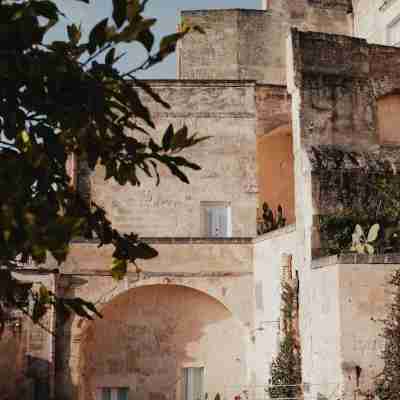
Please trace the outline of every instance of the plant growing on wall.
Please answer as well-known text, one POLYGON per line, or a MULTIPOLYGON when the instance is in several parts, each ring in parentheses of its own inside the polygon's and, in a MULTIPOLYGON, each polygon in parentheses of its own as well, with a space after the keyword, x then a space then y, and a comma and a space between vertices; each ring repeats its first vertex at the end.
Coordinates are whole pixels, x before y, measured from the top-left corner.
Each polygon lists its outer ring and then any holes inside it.
POLYGON ((356 252, 360 254, 370 254, 370 255, 375 253, 374 243, 377 240, 380 228, 379 224, 375 224, 370 228, 367 236, 366 236, 362 227, 358 223, 352 236, 352 245, 350 250, 356 252))
MULTIPOLYGON (((341 187, 340 200, 342 209, 336 214, 323 215, 319 216, 319 225, 321 248, 321 255, 339 254, 351 250, 359 253, 370 254, 380 254, 400 252, 400 176, 388 172, 387 174, 366 174, 359 178, 361 182, 352 182, 352 177, 345 174, 336 176, 331 172, 323 181, 323 185, 335 185, 341 187)), ((324 187, 323 191, 329 191, 330 187, 324 187)))
POLYGON ((286 219, 283 213, 283 209, 281 205, 279 205, 275 214, 265 201, 263 204, 263 209, 262 218, 259 220, 257 230, 259 235, 262 235, 283 227, 286 225, 286 219))
POLYGON ((376 388, 375 395, 381 400, 388 400, 399 399, 400 393, 400 270, 394 273, 390 282, 390 283, 394 290, 392 303, 387 317, 384 321, 384 326, 382 335, 385 340, 385 345, 381 356, 384 362, 383 370, 376 380, 376 388))
POLYGON ((300 346, 296 330, 295 315, 297 312, 297 306, 298 302, 296 289, 291 285, 286 283, 283 287, 282 294, 282 329, 283 337, 280 343, 278 356, 272 362, 270 371, 271 373, 270 385, 268 391, 271 398, 298 398, 303 394, 300 386, 302 381, 301 358, 300 346))

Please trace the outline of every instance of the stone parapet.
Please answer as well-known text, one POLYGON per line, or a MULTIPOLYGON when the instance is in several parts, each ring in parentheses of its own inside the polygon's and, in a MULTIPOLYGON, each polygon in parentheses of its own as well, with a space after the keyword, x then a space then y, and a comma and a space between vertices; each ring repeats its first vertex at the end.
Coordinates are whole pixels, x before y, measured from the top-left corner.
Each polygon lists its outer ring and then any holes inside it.
POLYGON ((312 261, 312 268, 315 269, 323 268, 331 266, 344 265, 369 264, 377 264, 382 265, 386 264, 391 265, 400 265, 400 253, 387 254, 375 255, 359 254, 355 253, 349 253, 347 254, 336 255, 332 256, 319 258, 312 261))

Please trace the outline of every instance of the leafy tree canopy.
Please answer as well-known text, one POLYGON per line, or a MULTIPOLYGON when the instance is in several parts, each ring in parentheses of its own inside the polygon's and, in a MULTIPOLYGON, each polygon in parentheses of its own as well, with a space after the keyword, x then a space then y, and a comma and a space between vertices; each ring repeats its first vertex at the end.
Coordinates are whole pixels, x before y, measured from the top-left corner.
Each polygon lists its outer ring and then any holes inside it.
MULTIPOLYGON (((135 79, 135 73, 159 63, 174 51, 178 40, 196 28, 182 26, 178 32, 164 37, 156 50, 151 29, 157 20, 142 16, 148 0, 112 0, 112 16, 99 22, 91 29, 87 40, 83 40, 80 27, 74 24, 68 25, 65 39, 49 43, 45 38, 51 28, 61 23, 64 17, 53 0, 0 1, 0 281, 0 316, 5 314, 6 309, 16 307, 30 315, 34 321, 39 321, 50 305, 64 312, 73 311, 84 317, 91 318, 96 311, 93 305, 81 299, 61 299, 45 288, 35 292, 12 277, 12 271, 30 260, 38 266, 45 263, 49 253, 61 265, 66 259, 73 238, 98 239, 99 246, 112 245, 114 249, 112 271, 114 278, 122 279, 130 263, 155 257, 157 252, 133 234, 122 234, 113 228, 105 212, 100 206, 89 202, 72 187, 66 168, 67 159, 73 154, 92 171, 99 164, 105 167, 107 179, 113 178, 120 184, 140 185, 138 172, 159 180, 157 169, 160 164, 168 167, 171 173, 184 182, 189 183, 183 169, 199 170, 199 166, 176 154, 204 139, 189 134, 186 127, 176 130, 171 126, 165 131, 161 144, 152 139, 148 131, 155 128, 149 110, 139 97, 138 90, 143 91, 156 102, 167 108, 168 104, 143 81, 135 79), (115 63, 122 57, 118 52, 118 45, 134 42, 143 45, 148 54, 141 65, 127 72, 119 71, 115 63), (34 306, 28 308, 28 297, 33 298, 34 306)), ((86 3, 90 0, 75 0, 86 3)))

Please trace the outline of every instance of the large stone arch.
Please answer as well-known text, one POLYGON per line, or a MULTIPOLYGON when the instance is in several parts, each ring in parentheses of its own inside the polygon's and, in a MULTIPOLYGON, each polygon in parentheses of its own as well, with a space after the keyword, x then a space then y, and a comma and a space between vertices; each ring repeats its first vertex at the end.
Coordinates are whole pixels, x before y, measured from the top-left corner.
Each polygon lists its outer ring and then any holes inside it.
POLYGON ((248 331, 243 325, 221 301, 203 291, 184 285, 154 283, 155 278, 114 295, 101 309, 104 318, 82 325, 81 330, 79 362, 79 400, 97 400, 96 395, 101 387, 129 387, 133 398, 147 400, 159 399, 172 400, 181 398, 181 370, 186 367, 205 367, 205 392, 213 398, 217 392, 223 393, 228 388, 247 384, 248 364, 248 331))
POLYGON ((232 304, 232 296, 227 296, 226 292, 229 290, 234 290, 234 286, 238 283, 243 286, 244 282, 240 283, 242 279, 251 279, 251 274, 240 274, 235 273, 223 274, 207 274, 199 275, 187 273, 178 274, 158 273, 141 273, 133 278, 129 276, 114 286, 112 290, 106 290, 103 296, 96 301, 98 305, 99 310, 117 297, 133 289, 147 286, 162 285, 178 285, 202 292, 224 305, 238 320, 243 325, 250 326, 248 321, 249 317, 247 308, 239 309, 238 304, 232 304))

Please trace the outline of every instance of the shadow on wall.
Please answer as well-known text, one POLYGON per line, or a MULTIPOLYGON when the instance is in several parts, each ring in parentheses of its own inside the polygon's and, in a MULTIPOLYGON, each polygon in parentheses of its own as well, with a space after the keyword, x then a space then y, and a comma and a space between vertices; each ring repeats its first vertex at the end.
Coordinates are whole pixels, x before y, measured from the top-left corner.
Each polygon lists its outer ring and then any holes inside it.
POLYGON ((257 138, 257 159, 259 194, 259 208, 261 209, 264 202, 268 204, 269 208, 275 211, 282 205, 284 216, 288 225, 295 223, 295 211, 294 190, 295 186, 294 177, 294 160, 292 146, 292 130, 290 125, 283 125, 257 138))
POLYGON ((204 367, 205 373, 204 391, 212 398, 225 387, 243 383, 246 375, 244 334, 241 326, 221 303, 204 293, 187 287, 172 285, 155 285, 133 289, 119 296, 105 306, 102 312, 105 318, 92 322, 82 336, 80 374, 83 386, 79 388, 83 395, 82 400, 94 400, 97 392, 105 387, 116 388, 120 387, 128 388, 134 399, 147 400, 173 400, 180 397, 182 386, 182 368, 193 367, 204 367))
POLYGON ((27 354, 27 333, 26 326, 29 324, 19 321, 17 326, 13 323, 5 329, 0 339, 0 400, 49 400, 50 392, 48 375, 50 368, 50 363, 46 360, 31 356, 27 354))

